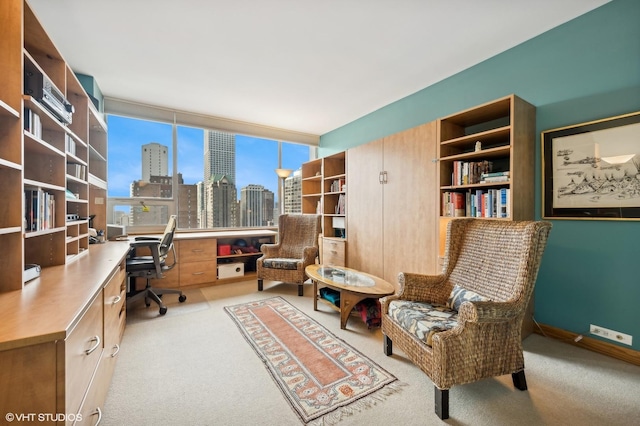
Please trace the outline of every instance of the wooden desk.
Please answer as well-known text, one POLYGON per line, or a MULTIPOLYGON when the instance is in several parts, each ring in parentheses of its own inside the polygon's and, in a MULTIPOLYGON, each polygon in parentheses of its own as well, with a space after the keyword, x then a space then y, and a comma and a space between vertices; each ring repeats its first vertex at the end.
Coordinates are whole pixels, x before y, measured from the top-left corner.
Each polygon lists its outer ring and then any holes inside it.
MULTIPOLYGON (((310 277, 313 282, 314 302, 314 311, 317 311, 317 302, 319 298, 318 289, 318 284, 331 288, 340 292, 340 306, 338 310, 340 313, 340 323, 341 329, 346 329, 346 325, 350 314, 357 303, 367 298, 380 298, 395 292, 394 286, 385 280, 369 274, 345 267, 340 267, 314 264, 306 267, 305 272, 310 277)), ((336 308, 334 305, 329 303, 332 308, 336 308)))
MULTIPOLYGON (((0 389, 0 413, 36 413, 70 415, 58 424, 72 424, 77 414, 81 414, 86 422, 94 422, 101 414, 101 407, 106 397, 125 324, 125 258, 130 245, 126 242, 110 242, 91 246, 87 252, 71 263, 44 268, 39 278, 25 284, 24 289, 0 294, 0 389)), ((53 424, 45 421, 38 424, 53 424)))

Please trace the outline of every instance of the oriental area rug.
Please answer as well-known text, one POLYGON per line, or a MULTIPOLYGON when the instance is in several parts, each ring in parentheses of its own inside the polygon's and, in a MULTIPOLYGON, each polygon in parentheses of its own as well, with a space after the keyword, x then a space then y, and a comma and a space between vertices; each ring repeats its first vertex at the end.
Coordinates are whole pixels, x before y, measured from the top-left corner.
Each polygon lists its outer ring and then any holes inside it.
POLYGON ((395 377, 280 297, 274 297, 258 301, 231 306, 224 308, 236 324, 245 338, 260 358, 291 407, 305 424, 335 424, 344 416, 371 406, 400 389, 401 385, 395 377))

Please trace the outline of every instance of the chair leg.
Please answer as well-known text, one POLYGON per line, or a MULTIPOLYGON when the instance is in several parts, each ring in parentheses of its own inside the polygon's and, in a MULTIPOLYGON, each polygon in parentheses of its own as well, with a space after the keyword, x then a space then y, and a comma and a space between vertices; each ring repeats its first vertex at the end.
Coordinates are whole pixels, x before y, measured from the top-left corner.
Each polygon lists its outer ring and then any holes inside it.
POLYGON ((512 373, 512 377, 514 386, 518 389, 522 391, 523 391, 527 390, 527 386, 525 374, 524 370, 523 370, 516 373, 512 373))
POLYGON ((263 291, 263 281, 262 279, 258 279, 258 291, 263 291))
POLYGON ((392 340, 387 336, 383 334, 383 351, 385 355, 390 356, 392 355, 392 349, 393 351, 392 344, 392 340))
POLYGON ((303 296, 303 286, 304 285, 300 284, 298 286, 298 296, 303 296))
POLYGON ((434 386, 435 394, 435 412, 439 418, 444 420, 449 418, 449 389, 440 389, 434 386))

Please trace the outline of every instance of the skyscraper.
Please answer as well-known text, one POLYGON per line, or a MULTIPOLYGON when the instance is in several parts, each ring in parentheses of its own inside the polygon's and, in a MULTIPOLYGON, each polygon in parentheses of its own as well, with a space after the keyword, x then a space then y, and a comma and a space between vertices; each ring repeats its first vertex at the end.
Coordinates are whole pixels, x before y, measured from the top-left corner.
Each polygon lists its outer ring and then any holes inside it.
POLYGON ((284 211, 288 214, 302 213, 302 200, 301 196, 302 192, 302 176, 301 169, 294 171, 292 175, 285 179, 284 186, 284 211))
POLYGON ((237 227, 237 221, 236 215, 237 209, 237 195, 235 186, 231 179, 224 175, 220 175, 216 174, 211 176, 210 180, 203 183, 204 201, 203 205, 204 207, 201 215, 204 219, 204 223, 201 222, 201 227, 211 228, 216 227, 237 227))
POLYGON ((241 189, 240 204, 240 212, 241 226, 245 227, 250 226, 264 226, 265 224, 263 216, 264 208, 264 196, 265 188, 261 185, 250 184, 241 189))
POLYGON ((236 185, 235 154, 235 134, 228 133, 210 130, 205 130, 204 135, 204 182, 209 182, 213 175, 224 175, 232 180, 233 184, 236 185))
POLYGON ((141 149, 142 169, 142 181, 150 182, 151 176, 168 176, 168 146, 153 142, 148 144, 142 145, 141 149))

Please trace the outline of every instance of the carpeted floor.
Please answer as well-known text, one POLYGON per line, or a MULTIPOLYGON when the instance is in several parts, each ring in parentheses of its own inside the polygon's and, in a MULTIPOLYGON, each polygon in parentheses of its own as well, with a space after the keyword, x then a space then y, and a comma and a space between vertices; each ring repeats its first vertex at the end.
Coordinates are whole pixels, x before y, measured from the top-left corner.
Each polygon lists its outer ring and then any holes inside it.
MULTIPOLYGON (((301 425, 300 421, 288 404, 261 362, 224 310, 226 306, 277 296, 281 297, 391 373, 408 386, 370 408, 343 418, 339 425, 504 425, 534 426, 541 425, 634 425, 640 418, 640 367, 537 335, 530 336, 524 342, 528 391, 522 392, 513 388, 510 375, 452 388, 450 392, 450 419, 442 422, 433 412, 433 386, 427 377, 397 350, 391 358, 383 355, 380 330, 370 330, 356 317, 350 317, 346 330, 340 330, 338 313, 323 305, 313 312, 310 286, 305 287, 305 297, 297 297, 297 286, 265 283, 265 291, 257 293, 257 283, 253 281, 191 290, 184 304, 170 304, 171 294, 165 302, 170 306, 166 316, 157 318, 157 308, 151 307, 156 315, 142 321, 134 307, 130 307, 128 323, 104 409, 102 425, 212 425, 216 426, 271 425, 301 425), (204 303, 191 293, 201 293, 204 303)), ((143 304, 137 309, 146 310, 143 304)))

